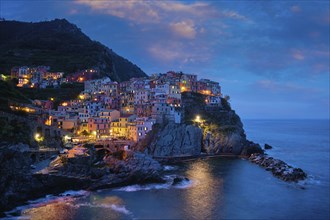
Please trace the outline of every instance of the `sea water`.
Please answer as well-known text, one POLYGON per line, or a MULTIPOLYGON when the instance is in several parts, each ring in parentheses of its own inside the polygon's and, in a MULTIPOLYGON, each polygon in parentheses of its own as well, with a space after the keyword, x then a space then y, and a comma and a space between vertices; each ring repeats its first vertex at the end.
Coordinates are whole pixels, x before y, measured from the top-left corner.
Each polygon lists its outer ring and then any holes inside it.
POLYGON ((100 190, 95 192, 77 191, 70 191, 58 196, 49 196, 36 200, 7 213, 9 218, 28 219, 146 219, 183 218, 190 219, 320 219, 329 219, 329 120, 244 120, 244 126, 248 139, 252 140, 261 144, 268 143, 274 147, 266 152, 270 155, 285 161, 289 164, 303 169, 308 175, 307 180, 296 183, 287 183, 274 177, 271 173, 256 165, 242 159, 218 158, 212 158, 187 162, 173 166, 164 166, 164 173, 167 183, 161 184, 134 185, 112 189, 100 190), (184 181, 178 185, 172 187, 171 183, 175 175, 181 175, 189 178, 189 181, 184 181))

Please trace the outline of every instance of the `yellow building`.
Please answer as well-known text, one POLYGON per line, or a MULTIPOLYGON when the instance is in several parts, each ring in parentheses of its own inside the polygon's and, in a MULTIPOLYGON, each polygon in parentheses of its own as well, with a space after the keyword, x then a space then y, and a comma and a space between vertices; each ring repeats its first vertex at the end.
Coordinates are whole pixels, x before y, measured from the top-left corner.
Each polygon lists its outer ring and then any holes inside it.
POLYGON ((115 138, 121 137, 127 139, 129 138, 129 131, 128 124, 136 119, 136 115, 124 115, 119 118, 119 119, 112 122, 111 121, 110 131, 110 135, 115 138))

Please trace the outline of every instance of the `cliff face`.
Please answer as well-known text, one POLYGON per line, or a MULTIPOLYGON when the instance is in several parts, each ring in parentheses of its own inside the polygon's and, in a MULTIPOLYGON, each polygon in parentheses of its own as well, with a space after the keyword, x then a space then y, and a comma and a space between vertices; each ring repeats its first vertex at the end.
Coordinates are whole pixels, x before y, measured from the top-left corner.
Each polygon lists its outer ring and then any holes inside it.
POLYGON ((147 152, 151 155, 155 157, 180 156, 196 156, 200 154, 202 145, 202 130, 196 126, 190 125, 169 123, 155 135, 153 139, 147 148, 147 152))
POLYGON ((50 21, 33 23, 31 22, 5 21, 0 21, 0 71, 6 73, 10 73, 10 69, 15 66, 21 66, 25 65, 29 66, 46 65, 50 66, 55 71, 62 71, 66 73, 71 73, 80 70, 91 68, 99 69, 100 73, 99 77, 106 75, 110 76, 112 80, 120 81, 124 81, 134 77, 145 77, 146 75, 141 69, 126 59, 120 56, 99 42, 93 41, 87 36, 75 25, 64 19, 57 19, 50 21))
MULTIPOLYGON (((4 207, 11 205, 14 199, 14 194, 20 194, 23 199, 27 192, 30 188, 26 187, 26 185, 32 185, 31 180, 32 182, 32 175, 30 169, 30 162, 29 158, 24 151, 18 150, 14 147, 10 148, 4 147, 0 147, 0 199, 1 197, 0 204, 0 217, 1 215, 1 211, 3 211, 4 207)), ((24 144, 23 148, 26 146, 24 144)), ((22 148, 22 146, 19 147, 22 148)))
POLYGON ((221 104, 216 107, 210 107, 205 104, 205 95, 194 93, 186 92, 182 94, 182 109, 183 119, 182 124, 178 124, 170 123, 165 126, 158 125, 153 127, 153 129, 144 140, 140 142, 135 146, 135 150, 143 151, 155 157, 188 156, 198 156, 202 152, 212 155, 224 154, 249 156, 254 153, 264 153, 259 145, 247 140, 240 117, 231 109, 230 105, 225 99, 221 99, 221 104), (199 120, 195 120, 198 115, 199 120))
POLYGON ((229 153, 237 155, 241 154, 243 149, 246 144, 246 137, 244 131, 243 126, 238 115, 233 111, 226 112, 217 112, 217 118, 220 119, 206 125, 204 129, 203 138, 203 149, 209 154, 214 154, 229 153))
POLYGON ((240 117, 232 110, 228 102, 224 99, 221 100, 222 102, 220 106, 214 107, 210 107, 205 104, 205 96, 197 93, 183 93, 183 103, 184 123, 193 123, 199 126, 203 131, 203 151, 211 155, 214 154, 229 154, 240 155, 247 142, 246 137, 240 117), (196 116, 200 116, 200 122, 195 121, 196 116))
POLYGON ((182 93, 182 108, 183 120, 182 124, 178 124, 170 123, 165 126, 156 125, 143 141, 138 143, 135 147, 136 150, 143 151, 155 157, 188 156, 198 156, 202 151, 209 155, 224 154, 241 155, 249 155, 256 152, 260 153, 259 149, 260 147, 247 140, 240 117, 232 109, 227 101, 223 98, 221 105, 216 107, 210 107, 205 104, 205 96, 197 93, 182 93), (198 115, 200 120, 195 120, 198 115))

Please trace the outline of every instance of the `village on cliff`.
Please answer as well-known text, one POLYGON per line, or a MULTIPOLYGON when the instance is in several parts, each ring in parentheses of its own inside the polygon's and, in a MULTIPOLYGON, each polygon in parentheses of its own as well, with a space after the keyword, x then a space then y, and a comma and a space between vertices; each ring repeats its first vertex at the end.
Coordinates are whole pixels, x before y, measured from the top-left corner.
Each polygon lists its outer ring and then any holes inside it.
MULTIPOLYGON (((205 79, 197 80, 197 75, 171 71, 163 74, 154 74, 149 77, 137 78, 132 78, 128 81, 120 82, 112 81, 109 77, 105 77, 98 79, 94 79, 98 72, 96 69, 88 69, 64 76, 64 72, 50 72, 50 67, 42 66, 31 68, 25 66, 23 67, 14 67, 11 71, 11 79, 18 80, 17 87, 25 87, 33 89, 39 89, 41 93, 43 88, 56 88, 63 84, 75 82, 84 83, 84 90, 80 93, 76 99, 62 102, 54 109, 54 98, 50 96, 48 100, 34 100, 33 104, 11 103, 10 108, 14 111, 22 111, 31 115, 38 116, 34 119, 48 127, 58 128, 60 135, 67 144, 89 142, 119 140, 134 144, 145 138, 146 134, 152 130, 154 124, 158 123, 171 122, 180 124, 182 119, 182 107, 181 94, 184 92, 193 92, 205 95, 205 105, 212 107, 220 107, 222 94, 220 83, 205 79)), ((35 133, 35 140, 41 143, 44 135, 50 135, 51 129, 44 129, 44 131, 35 133)))

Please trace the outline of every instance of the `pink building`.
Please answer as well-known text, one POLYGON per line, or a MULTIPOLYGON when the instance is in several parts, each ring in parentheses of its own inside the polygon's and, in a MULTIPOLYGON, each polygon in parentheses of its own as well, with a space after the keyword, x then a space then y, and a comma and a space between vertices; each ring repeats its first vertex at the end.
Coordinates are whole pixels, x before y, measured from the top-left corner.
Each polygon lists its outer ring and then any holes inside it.
POLYGON ((135 123, 130 123, 129 127, 128 125, 129 133, 129 138, 135 142, 137 142, 143 139, 144 139, 148 132, 152 130, 152 126, 156 123, 156 120, 151 118, 146 118, 138 118, 133 122, 135 123))
POLYGON ((97 136, 98 137, 102 135, 109 135, 110 124, 108 119, 107 118, 93 117, 88 119, 88 132, 93 134, 97 136))

